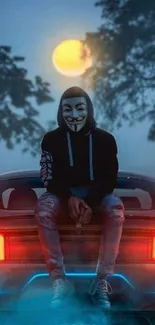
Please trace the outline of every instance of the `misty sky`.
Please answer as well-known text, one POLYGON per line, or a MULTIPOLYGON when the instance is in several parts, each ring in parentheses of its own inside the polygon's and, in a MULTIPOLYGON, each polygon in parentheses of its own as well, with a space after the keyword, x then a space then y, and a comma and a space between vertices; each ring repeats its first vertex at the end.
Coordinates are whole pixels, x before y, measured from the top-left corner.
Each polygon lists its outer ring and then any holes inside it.
MULTIPOLYGON (((51 92, 55 99, 54 103, 40 107, 40 122, 44 127, 47 121, 56 118, 57 106, 62 92, 68 87, 75 85, 80 85, 80 78, 66 78, 59 74, 54 68, 51 61, 52 50, 64 39, 84 39, 86 32, 94 31, 100 26, 101 20, 100 16, 101 12, 100 8, 94 8, 94 0, 32 0, 23 1, 15 0, 0 0, 0 44, 12 46, 13 54, 18 55, 25 56, 26 60, 24 65, 28 70, 30 79, 39 74, 51 84, 51 92)), ((149 125, 147 122, 138 124, 131 128, 126 125, 121 129, 113 133, 115 136, 118 146, 118 153, 120 169, 136 171, 154 175, 155 157, 154 153, 155 143, 147 142, 147 134, 149 125)), ((39 167, 39 152, 37 158, 33 158, 27 153, 23 155, 19 146, 12 151, 6 150, 4 141, 0 141, 0 148, 1 155, 0 164, 0 172, 10 171, 17 169, 35 169, 39 167)))

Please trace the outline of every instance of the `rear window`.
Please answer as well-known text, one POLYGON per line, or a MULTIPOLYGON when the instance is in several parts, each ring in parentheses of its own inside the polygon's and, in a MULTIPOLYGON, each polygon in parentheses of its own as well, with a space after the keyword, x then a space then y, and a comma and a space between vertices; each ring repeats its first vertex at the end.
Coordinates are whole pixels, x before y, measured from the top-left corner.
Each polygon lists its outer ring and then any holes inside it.
POLYGON ((153 183, 150 182, 142 179, 137 179, 128 177, 126 178, 118 178, 117 186, 114 192, 118 197, 120 197, 124 204, 126 210, 150 210, 154 208, 154 203, 153 196, 154 194, 153 183))
MULTIPOLYGON (((23 210, 34 209, 38 198, 46 191, 39 177, 31 177, 27 178, 12 179, 0 182, 0 209, 11 210, 23 210)), ((117 186, 114 193, 121 198, 124 204, 126 210, 147 210, 154 209, 154 201, 153 199, 154 187, 153 183, 139 179, 127 178, 123 178, 119 177, 117 182, 117 186)))
POLYGON ((36 178, 29 177, 31 178, 24 178, 7 180, 0 183, 0 207, 1 209, 10 210, 23 210, 34 209, 38 198, 44 193, 46 189, 44 188, 42 183, 39 177, 34 177, 36 178))

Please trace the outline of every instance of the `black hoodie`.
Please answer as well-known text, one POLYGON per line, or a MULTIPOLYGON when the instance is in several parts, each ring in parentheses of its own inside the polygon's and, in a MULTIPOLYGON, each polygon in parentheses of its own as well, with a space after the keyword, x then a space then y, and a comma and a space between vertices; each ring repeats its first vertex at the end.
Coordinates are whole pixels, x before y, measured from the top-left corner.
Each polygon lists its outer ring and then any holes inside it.
POLYGON ((70 188, 75 187, 91 187, 85 200, 85 201, 89 206, 98 205, 103 197, 113 191, 116 185, 118 168, 117 151, 117 146, 114 137, 109 133, 96 127, 96 123, 93 116, 94 115, 93 106, 90 98, 85 91, 78 87, 72 87, 65 91, 60 100, 57 118, 59 127, 56 129, 45 134, 41 146, 42 151, 40 164, 41 166, 41 177, 45 187, 46 187, 49 192, 54 194, 61 198, 69 198, 72 194, 70 188), (86 124, 82 130, 78 132, 72 132, 67 126, 62 116, 62 99, 73 97, 85 97, 88 105, 88 115, 86 124))

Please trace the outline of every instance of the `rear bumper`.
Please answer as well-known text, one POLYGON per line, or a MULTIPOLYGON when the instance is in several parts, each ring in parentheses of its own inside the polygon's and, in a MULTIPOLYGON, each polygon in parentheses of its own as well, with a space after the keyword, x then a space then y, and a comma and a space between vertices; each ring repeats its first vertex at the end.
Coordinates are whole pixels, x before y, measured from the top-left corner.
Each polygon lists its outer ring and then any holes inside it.
MULTIPOLYGON (((155 292, 155 264, 116 264, 115 269, 114 275, 109 275, 109 280, 112 284, 114 292, 119 292, 127 289, 132 291, 133 290, 139 292, 150 293, 155 292)), ((0 263, 0 288, 1 292, 4 289, 8 290, 11 288, 22 290, 28 284, 32 284, 35 279, 38 278, 48 277, 47 269, 45 264, 23 264, 25 263, 17 264, 10 264, 0 263)), ((66 272, 69 277, 81 277, 90 278, 95 276, 95 272, 96 266, 95 264, 87 266, 79 265, 66 265, 66 272)))
MULTIPOLYGON (((131 264, 127 265, 116 265, 114 275, 109 275, 108 280, 112 288, 111 302, 117 305, 124 310, 139 310, 147 311, 154 310, 155 302, 155 265, 151 264, 138 264, 134 265, 131 264)), ((0 264, 0 308, 6 308, 14 310, 16 307, 16 302, 19 302, 22 297, 31 297, 33 292, 44 292, 48 292, 51 285, 51 280, 48 274, 47 269, 45 264, 0 264)), ((80 292, 88 290, 89 286, 95 275, 96 265, 87 267, 83 267, 79 265, 66 265, 66 273, 75 286, 75 289, 80 292)))

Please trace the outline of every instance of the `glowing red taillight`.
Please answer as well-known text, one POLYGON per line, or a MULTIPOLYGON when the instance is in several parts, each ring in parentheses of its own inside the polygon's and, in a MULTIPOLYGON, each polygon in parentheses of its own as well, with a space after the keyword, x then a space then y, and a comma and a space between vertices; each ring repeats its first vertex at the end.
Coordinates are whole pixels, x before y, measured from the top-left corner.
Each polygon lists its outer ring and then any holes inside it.
POLYGON ((155 259, 155 237, 153 237, 152 244, 152 259, 155 259))
POLYGON ((0 235, 0 261, 3 261, 5 258, 5 243, 4 236, 2 235, 0 235))

